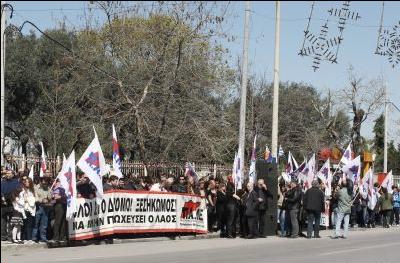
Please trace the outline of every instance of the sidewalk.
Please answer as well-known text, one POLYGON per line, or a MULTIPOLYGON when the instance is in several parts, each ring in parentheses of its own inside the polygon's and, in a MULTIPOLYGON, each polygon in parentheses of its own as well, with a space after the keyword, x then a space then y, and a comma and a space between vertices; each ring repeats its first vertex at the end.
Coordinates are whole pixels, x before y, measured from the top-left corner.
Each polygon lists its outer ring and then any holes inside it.
MULTIPOLYGON (((114 238, 111 243, 106 243, 106 240, 95 240, 81 241, 71 244, 71 246, 79 246, 98 245, 117 244, 121 244, 142 242, 158 242, 176 240, 176 241, 187 240, 213 239, 219 238, 219 233, 208 233, 210 234, 198 235, 179 236, 173 237, 152 237, 144 238, 126 239, 122 239, 114 238)), ((48 245, 44 243, 34 243, 18 245, 7 241, 5 242, 1 241, 1 251, 10 250, 16 251, 21 248, 26 249, 35 249, 42 248, 40 249, 48 248, 48 245)), ((356 227, 354 228, 350 228, 350 232, 355 232, 364 231, 369 232, 393 230, 400 230, 400 227, 392 227, 386 230, 381 227, 366 229, 368 228, 360 228, 356 227)), ((322 230, 319 234, 323 237, 330 237, 334 230, 322 230)), ((269 236, 268 239, 280 239, 279 237, 275 236, 269 236)))

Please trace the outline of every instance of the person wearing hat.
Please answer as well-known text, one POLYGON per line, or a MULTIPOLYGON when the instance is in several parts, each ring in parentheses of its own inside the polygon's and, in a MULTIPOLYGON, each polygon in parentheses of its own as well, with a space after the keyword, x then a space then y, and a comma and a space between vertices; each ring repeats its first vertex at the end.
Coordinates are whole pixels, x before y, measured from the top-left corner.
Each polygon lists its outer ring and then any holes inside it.
POLYGON ((307 238, 311 238, 313 230, 313 222, 314 224, 314 238, 320 238, 319 233, 321 213, 325 211, 325 200, 324 193, 320 190, 318 181, 314 180, 312 183, 312 187, 306 191, 303 201, 303 206, 306 211, 308 224, 307 229, 307 238))

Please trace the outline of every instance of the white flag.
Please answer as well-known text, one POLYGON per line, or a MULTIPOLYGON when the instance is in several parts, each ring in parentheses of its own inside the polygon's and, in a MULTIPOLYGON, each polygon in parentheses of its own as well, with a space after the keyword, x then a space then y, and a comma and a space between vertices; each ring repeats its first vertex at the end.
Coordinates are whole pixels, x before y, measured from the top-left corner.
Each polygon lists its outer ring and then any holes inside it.
POLYGON ((253 145, 252 154, 250 163, 249 176, 249 182, 254 184, 257 178, 256 171, 256 141, 257 135, 255 135, 253 145))
POLYGON ((315 175, 315 154, 313 154, 313 155, 307 163, 306 165, 300 174, 302 175, 302 179, 304 183, 303 186, 303 191, 305 191, 311 188, 311 184, 314 179, 315 175))
POLYGON ((351 179, 354 184, 354 188, 355 187, 358 185, 360 185, 361 165, 361 161, 360 156, 357 156, 356 158, 350 161, 346 164, 344 166, 342 169, 343 173, 349 178, 351 179))
POLYGON ((46 163, 46 157, 43 144, 44 143, 40 142, 42 151, 41 158, 41 165, 40 172, 39 176, 42 177, 44 176, 44 172, 45 173, 47 168, 46 163))
POLYGON ((122 178, 123 176, 120 169, 121 165, 121 160, 119 152, 119 147, 118 143, 115 129, 114 125, 112 125, 113 133, 112 145, 113 151, 113 155, 112 153, 113 159, 113 167, 115 174, 118 178, 122 178))
POLYGON ((370 190, 370 184, 374 185, 373 184, 373 175, 372 168, 370 168, 364 176, 361 181, 361 185, 359 191, 360 194, 362 198, 367 199, 369 190, 370 190))
POLYGON ((61 187, 64 188, 67 199, 67 205, 66 218, 70 219, 71 218, 72 218, 74 212, 76 212, 76 206, 77 202, 76 201, 77 197, 76 180, 75 157, 75 153, 73 150, 71 154, 69 157, 63 165, 62 169, 58 176, 60 183, 61 187))
POLYGON ((236 162, 235 179, 235 189, 239 190, 242 189, 242 168, 240 164, 241 162, 240 156, 240 152, 239 150, 236 158, 236 162))
POLYGON ((325 194, 326 196, 330 196, 332 192, 332 187, 331 185, 333 177, 332 173, 330 169, 330 160, 328 157, 328 159, 321 168, 317 174, 317 177, 324 183, 325 187, 325 194))
POLYGON ((77 164, 77 165, 88 177, 97 188, 97 197, 101 197, 103 194, 102 176, 108 172, 106 165, 104 156, 102 152, 100 144, 96 133, 95 137, 81 157, 77 164))
POLYGON ((29 173, 28 177, 31 178, 32 182, 34 179, 34 165, 32 165, 29 173))
POLYGON ((236 178, 237 162, 237 153, 236 151, 235 155, 232 168, 232 181, 236 186, 236 178))
POLYGON ((291 158, 293 162, 294 166, 294 170, 298 169, 299 166, 293 155, 292 155, 290 151, 289 150, 289 154, 291 155, 291 158))
POLYGON ((340 162, 341 163, 345 165, 349 163, 352 159, 351 143, 351 141, 343 154, 341 159, 340 162))
POLYGON ((389 193, 393 193, 392 187, 394 182, 393 177, 392 171, 390 171, 386 176, 382 182, 381 185, 381 187, 383 187, 387 189, 389 193))

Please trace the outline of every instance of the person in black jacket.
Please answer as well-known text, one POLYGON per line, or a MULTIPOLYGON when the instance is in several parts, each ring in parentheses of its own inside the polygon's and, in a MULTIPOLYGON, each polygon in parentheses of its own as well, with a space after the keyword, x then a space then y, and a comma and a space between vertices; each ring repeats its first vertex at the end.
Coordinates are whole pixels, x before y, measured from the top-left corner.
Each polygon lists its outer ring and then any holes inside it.
POLYGON ((264 238, 266 238, 265 229, 266 211, 268 210, 268 198, 273 198, 273 197, 272 193, 268 190, 266 185, 263 179, 259 179, 257 183, 257 187, 256 190, 259 198, 263 200, 259 202, 258 217, 258 236, 264 238))
POLYGON ((303 206, 307 213, 308 226, 307 227, 307 238, 311 238, 313 230, 313 223, 315 219, 314 228, 314 238, 320 238, 319 233, 320 226, 321 212, 325 212, 325 199, 324 194, 319 188, 319 184, 317 180, 312 181, 312 187, 306 191, 303 201, 303 206))
POLYGON ((301 202, 301 198, 302 190, 301 188, 296 181, 293 180, 291 183, 291 188, 287 193, 285 200, 286 200, 290 216, 291 228, 291 234, 290 238, 298 238, 299 234, 299 225, 298 216, 300 208, 301 202))
POLYGON ((236 195, 235 191, 235 187, 233 183, 229 181, 228 182, 226 188, 226 197, 227 197, 225 210, 226 218, 226 237, 229 238, 236 238, 236 228, 237 214, 240 198, 236 195))
POLYGON ((221 183, 217 192, 216 207, 216 211, 218 223, 218 230, 220 230, 220 237, 226 237, 226 215, 225 210, 227 199, 226 191, 226 187, 224 183, 221 183))
POLYGON ((247 184, 248 194, 245 199, 245 214, 247 218, 249 233, 247 237, 248 239, 252 239, 257 237, 257 226, 258 208, 259 204, 262 200, 263 199, 259 198, 257 192, 255 191, 253 183, 248 182, 250 183, 247 184))

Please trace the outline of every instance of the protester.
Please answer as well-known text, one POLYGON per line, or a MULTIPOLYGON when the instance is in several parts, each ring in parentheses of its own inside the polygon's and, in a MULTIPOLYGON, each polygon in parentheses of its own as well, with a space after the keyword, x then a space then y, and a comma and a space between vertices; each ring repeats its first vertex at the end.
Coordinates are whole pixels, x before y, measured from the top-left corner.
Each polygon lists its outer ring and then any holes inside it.
POLYGON ((103 191, 107 191, 120 189, 119 188, 119 180, 117 176, 113 175, 111 175, 108 180, 103 186, 103 191))
POLYGON ((400 192, 399 187, 395 186, 394 185, 393 192, 393 215, 394 213, 395 222, 396 226, 399 226, 400 220, 400 192))
POLYGON ((11 238, 12 243, 23 244, 22 238, 21 235, 22 229, 24 222, 23 220, 26 219, 25 206, 25 202, 23 196, 23 189, 18 187, 18 188, 14 190, 11 196, 11 200, 13 207, 13 212, 10 224, 11 224, 12 230, 12 240, 11 238))
POLYGON ((10 170, 3 169, 1 176, 2 176, 1 183, 1 241, 11 240, 11 232, 10 221, 13 214, 13 204, 11 198, 12 193, 16 190, 19 183, 18 179, 14 176, 14 172, 10 170))
POLYGON ((367 227, 368 221, 369 221, 368 214, 368 199, 367 195, 363 196, 364 195, 360 195, 361 213, 361 217, 360 222, 361 220, 361 225, 359 225, 363 228, 367 227))
POLYGON ((36 207, 36 203, 34 187, 33 182, 31 178, 25 177, 22 182, 23 184, 22 191, 20 195, 20 197, 24 202, 24 208, 25 216, 23 220, 22 237, 25 241, 26 239, 28 243, 32 242, 32 234, 35 221, 36 207))
POLYGON ((226 224, 226 237, 229 238, 236 238, 236 226, 238 210, 240 199, 240 197, 236 195, 235 191, 235 187, 232 181, 231 180, 232 177, 229 179, 226 188, 226 197, 227 197, 225 210, 226 224))
POLYGON ((226 237, 226 214, 225 210, 227 201, 226 188, 226 186, 222 183, 221 183, 217 192, 216 207, 216 211, 218 226, 218 230, 220 230, 220 237, 226 237))
POLYGON ((167 190, 165 188, 165 183, 167 178, 165 176, 161 176, 160 180, 159 181, 155 178, 152 180, 151 185, 149 188, 150 191, 161 192, 166 192, 167 190))
POLYGON ((51 193, 52 195, 52 202, 54 206, 54 218, 53 235, 53 239, 49 242, 51 243, 55 243, 53 242, 59 243, 66 240, 66 201, 65 190, 62 188, 60 183, 58 179, 57 180, 53 189, 51 193))
POLYGON ((278 220, 280 233, 279 234, 280 237, 285 237, 287 228, 286 217, 287 204, 287 200, 285 200, 285 197, 287 190, 284 179, 279 183, 278 188, 278 199, 277 204, 278 208, 277 213, 278 220))
POLYGON ((333 237, 331 238, 336 239, 340 237, 346 239, 348 235, 349 222, 350 218, 351 209, 353 192, 353 185, 352 180, 348 179, 342 181, 342 188, 336 192, 336 197, 338 201, 338 211, 336 221, 335 232, 333 237), (341 224, 344 219, 344 232, 342 236, 340 233, 341 224))
POLYGON ((208 189, 206 193, 207 205, 208 226, 208 232, 213 232, 214 230, 214 225, 216 221, 216 202, 217 194, 216 185, 214 180, 210 180, 208 185, 208 189))
POLYGON ((301 203, 302 188, 299 186, 296 180, 292 180, 291 183, 291 188, 287 193, 285 199, 287 203, 290 217, 291 229, 291 234, 290 238, 298 238, 299 234, 299 217, 298 219, 301 203))
POLYGON ((51 191, 49 185, 49 177, 44 177, 40 179, 40 184, 34 187, 35 191, 36 207, 35 221, 32 233, 32 240, 36 242, 47 242, 47 230, 49 218, 50 207, 51 195, 51 191))
POLYGON ((393 209, 393 198, 392 194, 388 193, 388 189, 384 187, 381 188, 382 193, 378 201, 380 212, 382 213, 383 219, 383 227, 385 228, 389 228, 390 216, 390 214, 393 209))
POLYGON ((91 183, 89 179, 86 175, 82 173, 78 173, 77 176, 77 184, 76 182, 77 189, 77 193, 78 197, 81 197, 87 199, 91 199, 95 197, 96 190, 95 186, 91 183))
POLYGON ((266 185, 264 181, 264 179, 258 179, 257 184, 256 191, 258 196, 261 200, 259 204, 258 211, 258 219, 257 217, 258 225, 258 237, 266 238, 265 229, 266 211, 267 213, 268 207, 268 199, 273 199, 273 197, 272 193, 268 190, 266 185))
POLYGON ((172 192, 181 193, 187 193, 188 189, 187 188, 187 184, 186 180, 184 176, 179 176, 178 181, 176 181, 174 185, 172 187, 172 192))
POLYGON ((311 188, 307 190, 304 196, 303 203, 304 209, 306 210, 308 223, 307 230, 307 238, 312 238, 312 234, 314 228, 314 239, 315 238, 321 238, 319 234, 321 216, 321 212, 325 212, 325 198, 324 193, 320 190, 318 181, 314 180, 311 188), (314 223, 314 227, 313 229, 313 225, 314 223))
POLYGON ((259 204, 264 200, 260 198, 259 199, 257 191, 254 188, 254 187, 253 183, 249 182, 248 184, 247 182, 247 188, 248 192, 246 197, 245 198, 245 213, 247 220, 248 227, 249 233, 247 237, 249 239, 257 238, 258 236, 258 228, 257 223, 259 204))

